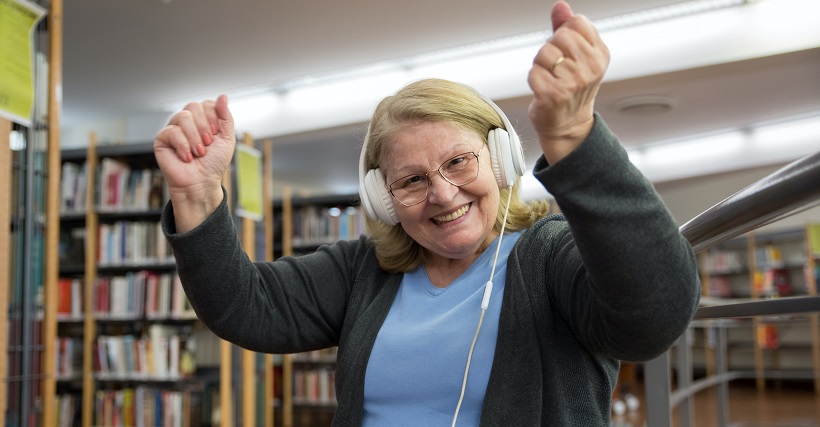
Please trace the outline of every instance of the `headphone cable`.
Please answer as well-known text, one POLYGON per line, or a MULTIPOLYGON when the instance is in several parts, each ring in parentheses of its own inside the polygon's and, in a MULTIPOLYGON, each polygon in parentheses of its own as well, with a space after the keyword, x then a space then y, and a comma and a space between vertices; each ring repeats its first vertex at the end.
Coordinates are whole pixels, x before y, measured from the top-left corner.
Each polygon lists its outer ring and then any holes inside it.
POLYGON ((489 280, 485 285, 481 308, 481 314, 477 328, 470 347, 462 384, 460 395, 452 423, 452 427, 456 426, 457 419, 465 393, 467 380, 474 348, 483 322, 484 316, 487 310, 493 285, 492 281, 494 276, 495 270, 506 225, 513 189, 511 185, 508 195, 507 203, 505 209, 504 219, 498 241, 489 280))

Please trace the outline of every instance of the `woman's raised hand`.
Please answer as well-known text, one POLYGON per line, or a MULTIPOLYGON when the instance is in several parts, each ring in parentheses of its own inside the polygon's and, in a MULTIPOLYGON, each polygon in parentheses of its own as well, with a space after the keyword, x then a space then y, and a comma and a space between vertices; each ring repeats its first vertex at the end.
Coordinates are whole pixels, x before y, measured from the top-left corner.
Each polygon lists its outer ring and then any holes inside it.
POLYGON ((554 164, 578 146, 590 132, 593 124, 594 101, 609 62, 609 51, 591 21, 583 15, 574 15, 568 4, 560 0, 553 7, 551 14, 553 35, 542 47, 534 59, 528 82, 534 94, 529 110, 529 116, 548 162, 554 164))
POLYGON ((178 232, 185 232, 195 227, 211 214, 221 202, 223 197, 221 182, 223 176, 229 167, 235 146, 234 122, 228 107, 227 97, 223 94, 215 101, 211 100, 200 103, 189 103, 183 109, 172 116, 167 125, 159 131, 154 142, 154 150, 157 161, 166 180, 173 205, 178 232))

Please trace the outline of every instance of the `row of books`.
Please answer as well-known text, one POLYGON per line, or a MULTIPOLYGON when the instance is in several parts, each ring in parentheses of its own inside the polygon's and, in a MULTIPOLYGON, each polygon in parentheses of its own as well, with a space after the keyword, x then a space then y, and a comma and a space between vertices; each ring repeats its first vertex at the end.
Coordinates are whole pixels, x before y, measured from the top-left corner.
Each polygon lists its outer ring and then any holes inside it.
POLYGON ((55 377, 59 380, 69 380, 74 379, 82 374, 82 362, 83 342, 81 338, 73 337, 57 337, 55 349, 55 377))
POLYGON ((296 367, 293 371, 293 400, 294 404, 308 405, 332 405, 336 404, 335 385, 335 370, 327 367, 308 369, 304 369, 296 367))
POLYGON ((83 281, 78 278, 71 278, 63 277, 58 280, 57 311, 57 316, 58 320, 78 320, 82 319, 83 313, 83 281))
POLYGON ((171 248, 164 236, 159 222, 143 221, 119 221, 112 223, 100 224, 98 230, 98 251, 97 262, 102 266, 142 265, 152 263, 173 263, 173 257, 171 248))
POLYGON ((755 259, 756 258, 758 270, 763 270, 783 268, 785 264, 784 261, 781 250, 779 247, 772 245, 768 245, 761 247, 757 247, 755 259))
POLYGON ((742 254, 738 251, 711 251, 702 259, 701 266, 701 270, 709 274, 721 274, 741 272, 745 269, 745 265, 742 254))
MULTIPOLYGON (((149 271, 127 272, 124 276, 108 276, 100 277, 95 281, 93 290, 94 300, 93 304, 95 317, 102 319, 136 319, 144 317, 148 319, 192 319, 196 316, 185 294, 178 276, 173 273, 158 273, 149 271)), ((58 282, 58 303, 57 318, 62 321, 79 320, 83 319, 83 281, 79 278, 60 278, 58 282)))
POLYGON ((791 275, 789 270, 780 268, 770 268, 764 271, 758 271, 753 274, 753 287, 756 295, 765 298, 790 296, 794 294, 795 289, 792 283, 791 275))
POLYGON ((100 390, 96 392, 94 405, 95 417, 94 425, 117 427, 192 427, 202 425, 201 412, 201 393, 193 391, 178 391, 164 390, 148 387, 137 387, 120 390, 100 390))
MULTIPOLYGON (((143 211, 160 209, 168 197, 164 178, 159 169, 131 169, 128 164, 112 158, 102 158, 97 173, 94 192, 95 201, 94 205, 100 212, 143 211)), ((86 197, 87 163, 80 164, 71 162, 65 162, 62 167, 61 194, 61 214, 67 214, 84 212, 86 208, 86 197)))
POLYGON ((292 360, 297 363, 302 362, 333 362, 337 359, 338 347, 329 347, 331 348, 326 348, 295 354, 292 360))
POLYGON ((81 396, 76 394, 62 394, 57 396, 57 401, 56 405, 57 411, 57 427, 71 427, 80 425, 81 421, 81 410, 80 406, 81 400, 81 396))
POLYGON ((196 368, 191 342, 184 342, 173 326, 155 324, 148 327, 148 331, 142 338, 131 335, 102 335, 98 336, 94 346, 94 369, 95 377, 102 380, 177 380, 192 375, 196 368))
POLYGON ((97 278, 94 284, 93 293, 94 297, 93 310, 95 317, 99 319, 138 319, 142 318, 153 319, 192 319, 197 318, 184 292, 179 276, 175 273, 160 273, 145 270, 134 272, 129 272, 122 276, 106 276, 97 278))
POLYGON ((352 240, 356 239, 365 232, 364 212, 355 207, 339 208, 325 208, 314 206, 308 206, 297 210, 293 217, 293 224, 294 232, 293 241, 294 245, 311 245, 331 243, 340 240, 352 240))

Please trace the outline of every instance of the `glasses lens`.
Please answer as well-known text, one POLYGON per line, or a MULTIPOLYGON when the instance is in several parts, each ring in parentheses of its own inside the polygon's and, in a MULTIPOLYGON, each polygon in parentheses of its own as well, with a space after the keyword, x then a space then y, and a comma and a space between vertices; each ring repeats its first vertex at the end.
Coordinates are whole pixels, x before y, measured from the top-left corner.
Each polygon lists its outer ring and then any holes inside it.
POLYGON ((439 170, 442 176, 455 186, 459 186, 467 184, 475 180, 478 174, 478 163, 476 155, 471 152, 461 154, 450 159, 440 166, 439 170))
POLYGON ((428 177, 425 175, 411 175, 402 178, 394 182, 390 186, 390 191, 396 199, 408 206, 419 203, 426 198, 428 183, 428 177))

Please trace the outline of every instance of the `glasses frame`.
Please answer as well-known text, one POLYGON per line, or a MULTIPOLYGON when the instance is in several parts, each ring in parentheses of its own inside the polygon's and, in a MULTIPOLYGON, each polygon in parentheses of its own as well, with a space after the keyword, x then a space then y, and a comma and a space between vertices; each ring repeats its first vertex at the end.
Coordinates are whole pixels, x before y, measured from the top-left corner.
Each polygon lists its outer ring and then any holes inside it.
POLYGON ((396 183, 410 176, 419 175, 417 174, 408 174, 397 179, 387 185, 387 189, 391 196, 401 204, 407 207, 414 206, 423 202, 426 200, 429 194, 429 187, 433 184, 429 174, 432 172, 436 172, 447 182, 456 187, 460 187, 472 183, 478 178, 480 171, 480 153, 485 149, 483 145, 479 152, 471 151, 464 152, 453 156, 447 159, 436 168, 428 171, 424 173, 428 184, 425 188, 425 192, 424 197, 417 202, 408 204, 399 199, 393 192, 392 186, 396 183), (477 164, 476 174, 474 178, 469 181, 459 184, 454 183, 441 172, 441 168, 453 159, 463 156, 471 153, 475 157, 477 164))

